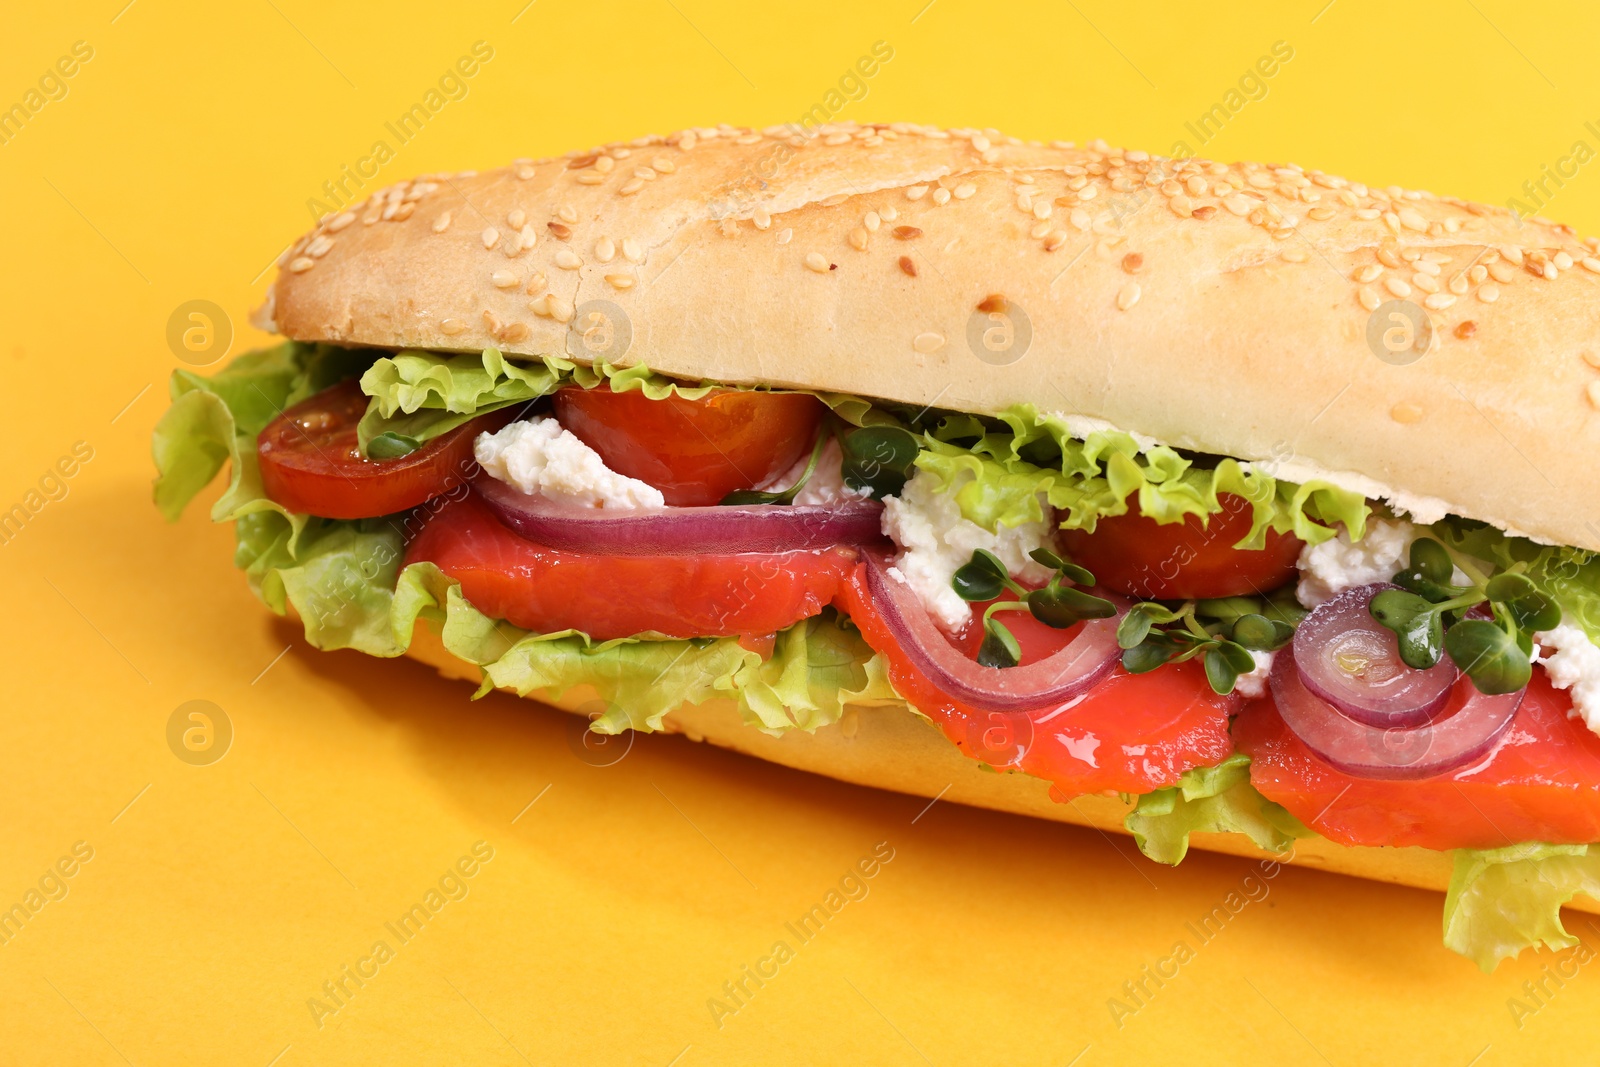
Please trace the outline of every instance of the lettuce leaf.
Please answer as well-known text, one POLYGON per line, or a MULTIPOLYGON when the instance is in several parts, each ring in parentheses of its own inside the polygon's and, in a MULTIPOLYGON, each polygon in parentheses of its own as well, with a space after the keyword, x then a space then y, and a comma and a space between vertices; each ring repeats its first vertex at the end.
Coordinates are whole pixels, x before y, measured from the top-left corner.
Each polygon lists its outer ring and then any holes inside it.
POLYGON ((1218 496, 1231 493, 1247 500, 1252 508, 1253 526, 1236 548, 1261 548, 1267 531, 1292 532, 1312 544, 1334 537, 1341 522, 1359 540, 1371 510, 1363 497, 1318 480, 1301 485, 1282 483, 1229 457, 1210 468, 1196 467, 1194 461, 1165 446, 1146 444, 1121 431, 1096 431, 1079 441, 1061 417, 1041 414, 1031 405, 1018 405, 999 415, 1003 430, 972 416, 948 416, 928 433, 916 466, 936 474, 945 489, 957 484, 961 472, 972 474, 955 492, 965 517, 991 530, 1043 518, 1039 495, 1064 514, 1062 528, 1093 531, 1100 518, 1127 514, 1135 500, 1140 513, 1163 523, 1179 522, 1190 514, 1203 519, 1226 510, 1218 496))
POLYGON ((1444 942, 1448 948, 1474 960, 1484 972, 1492 972, 1502 959, 1518 955, 1522 950, 1542 944, 1558 951, 1579 943, 1561 923, 1560 908, 1580 892, 1600 900, 1600 852, 1590 853, 1591 846, 1528 843, 1492 850, 1457 850, 1444 913, 1444 942))
POLYGON ((1285 809, 1262 796, 1249 782, 1249 756, 1237 752, 1215 766, 1185 771, 1177 785, 1140 796, 1133 811, 1125 818, 1125 825, 1145 857, 1174 866, 1186 856, 1191 832, 1235 832, 1244 834, 1259 847, 1278 854, 1290 850, 1295 839, 1313 834, 1285 809))

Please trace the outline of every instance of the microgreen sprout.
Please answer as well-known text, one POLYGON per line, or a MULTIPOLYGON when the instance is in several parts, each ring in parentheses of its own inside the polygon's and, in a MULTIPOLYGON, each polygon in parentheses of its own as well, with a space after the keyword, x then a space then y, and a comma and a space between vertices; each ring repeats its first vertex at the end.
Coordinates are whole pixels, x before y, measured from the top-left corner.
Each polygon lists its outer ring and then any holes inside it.
POLYGON ((847 434, 842 440, 842 480, 850 490, 870 489, 873 496, 879 499, 899 494, 911 475, 914 463, 922 448, 911 432, 897 426, 876 425, 863 427, 847 434))
POLYGON ((1291 641, 1299 616, 1280 602, 1242 596, 1186 602, 1176 608, 1157 602, 1141 602, 1130 609, 1119 625, 1117 639, 1123 651, 1122 663, 1129 673, 1146 673, 1164 665, 1201 657, 1209 685, 1216 692, 1225 696, 1234 690, 1239 676, 1255 670, 1253 651, 1275 651, 1291 641))
POLYGON ((830 437, 826 432, 818 435, 807 465, 795 483, 785 490, 769 492, 754 490, 737 490, 729 493, 720 501, 721 505, 729 506, 769 504, 790 505, 815 472, 824 449, 830 437))
POLYGON ((1021 660, 1021 649, 1011 631, 994 617, 999 611, 1027 610, 1043 624, 1063 630, 1087 619, 1111 618, 1117 611, 1112 602, 1061 583, 1066 580, 1082 586, 1093 586, 1095 579, 1090 572, 1061 558, 1043 547, 1030 553, 1030 558, 1054 572, 1045 587, 1029 590, 1013 580, 1005 564, 990 551, 977 549, 969 562, 956 571, 951 585, 962 599, 975 603, 993 600, 982 616, 984 635, 976 660, 983 666, 1001 668, 1017 666, 1021 660), (1018 598, 1010 601, 997 600, 1007 590, 1018 598))
POLYGON ((1407 566, 1392 578, 1401 588, 1379 592, 1368 608, 1374 619, 1396 634, 1400 658, 1413 669, 1429 669, 1447 654, 1481 693, 1492 694, 1515 692, 1530 682, 1533 635, 1561 623, 1560 606, 1525 573, 1528 564, 1520 562, 1493 576, 1486 575, 1479 565, 1431 538, 1420 538, 1411 545, 1407 566), (1465 585, 1453 582, 1457 569, 1466 577, 1465 585))

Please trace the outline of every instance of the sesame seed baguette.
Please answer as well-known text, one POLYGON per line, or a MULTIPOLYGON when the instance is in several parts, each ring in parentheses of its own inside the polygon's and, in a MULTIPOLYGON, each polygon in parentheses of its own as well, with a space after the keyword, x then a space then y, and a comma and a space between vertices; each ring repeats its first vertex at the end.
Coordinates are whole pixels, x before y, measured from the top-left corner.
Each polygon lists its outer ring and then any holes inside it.
MULTIPOLYGON (((1122 833, 1128 807, 1116 798, 1090 794, 1064 803, 1050 799, 1048 782, 1025 774, 992 774, 964 755, 933 726, 895 702, 848 708, 840 722, 808 734, 795 729, 776 738, 744 724, 733 701, 719 700, 676 708, 664 721, 666 730, 791 768, 865 786, 1122 833)), ((1415 847, 1348 847, 1317 836, 1297 841, 1291 856, 1274 858, 1285 863, 1418 888, 1445 891, 1452 874, 1452 854, 1415 847)), ((479 683, 479 669, 449 653, 430 624, 417 625, 408 656, 437 669, 444 676, 479 683)), ((1264 858, 1271 856, 1239 834, 1197 833, 1190 836, 1192 847, 1238 856, 1264 858)), ((563 711, 580 714, 598 698, 592 687, 579 686, 557 698, 530 698, 563 711)), ((1600 915, 1600 903, 1579 894, 1569 906, 1600 915)))
POLYGON ((1541 540, 1600 550, 1594 498, 1600 475, 1600 245, 1551 222, 1426 193, 1382 190, 1296 167, 1162 160, 1136 151, 1023 142, 991 132, 895 125, 754 132, 725 126, 645 139, 479 173, 427 176, 393 186, 322 222, 287 251, 260 321, 297 340, 468 351, 494 346, 512 354, 600 355, 688 378, 832 390, 988 414, 1022 401, 1177 446, 1249 460, 1290 481, 1318 477, 1391 501, 1425 522, 1451 512, 1541 540), (1425 354, 1386 301, 1433 326, 1425 354), (586 336, 591 300, 607 301, 610 327, 586 336))

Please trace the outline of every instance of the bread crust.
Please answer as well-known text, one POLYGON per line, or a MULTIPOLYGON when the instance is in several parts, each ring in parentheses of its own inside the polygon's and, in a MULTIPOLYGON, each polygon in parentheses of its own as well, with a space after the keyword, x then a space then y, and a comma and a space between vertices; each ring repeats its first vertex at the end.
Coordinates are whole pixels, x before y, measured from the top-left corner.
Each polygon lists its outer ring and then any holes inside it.
POLYGON ((808 387, 990 414, 1022 402, 1190 449, 1250 460, 1293 481, 1318 476, 1393 502, 1424 521, 1451 512, 1545 541, 1600 550, 1600 530, 1588 505, 1600 477, 1600 252, 1565 226, 1430 194, 1375 188, 1295 167, 1164 160, 1135 151, 1017 141, 994 132, 899 125, 751 131, 727 127, 682 132, 476 173, 430 175, 393 186, 322 222, 287 251, 265 315, 291 339, 389 347, 602 357, 685 378, 808 387), (1432 350, 1391 355, 1380 342, 1402 343, 1411 311, 1432 323, 1432 350))
MULTIPOLYGON (((680 706, 665 718, 665 730, 785 766, 856 784, 1125 834, 1126 805, 1118 799, 1090 794, 1063 804, 1050 799, 1048 782, 1027 775, 987 773, 957 749, 933 725, 897 704, 847 708, 840 721, 809 734, 795 729, 777 738, 744 724, 732 700, 680 706)), ((1268 860, 1423 889, 1447 890, 1452 870, 1451 854, 1415 847, 1349 847, 1318 837, 1299 840, 1289 855, 1265 853, 1240 834, 1197 833, 1190 836, 1193 847, 1236 856, 1268 860)), ((445 677, 479 683, 480 669, 451 655, 430 625, 418 625, 407 655, 438 670, 445 677)), ((593 688, 580 685, 556 698, 537 697, 539 703, 574 714, 583 714, 598 698, 593 688)), ((1600 903, 1580 895, 1569 906, 1600 915, 1600 903)))

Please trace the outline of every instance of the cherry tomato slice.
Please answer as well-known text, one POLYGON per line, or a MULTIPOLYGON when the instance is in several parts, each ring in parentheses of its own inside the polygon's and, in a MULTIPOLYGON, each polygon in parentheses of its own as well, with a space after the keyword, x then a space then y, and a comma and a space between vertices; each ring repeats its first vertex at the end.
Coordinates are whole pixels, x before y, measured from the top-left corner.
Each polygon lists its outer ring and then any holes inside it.
POLYGON ((851 549, 687 556, 614 556, 552 549, 514 534, 472 493, 432 514, 408 549, 406 563, 429 561, 460 582, 464 596, 483 613, 538 632, 578 629, 601 641, 652 631, 675 637, 752 635, 757 639, 822 611, 857 558, 851 549))
POLYGON ((717 390, 696 401, 674 395, 652 401, 640 389, 616 394, 607 385, 592 390, 570 385, 556 392, 554 410, 561 424, 595 450, 612 470, 660 488, 669 506, 717 505, 730 491, 758 487, 788 470, 812 448, 826 406, 808 394, 717 390))
POLYGON ((1235 721, 1236 742, 1251 758, 1251 780, 1258 790, 1322 835, 1346 845, 1396 846, 1415 845, 1432 849, 1495 848, 1522 842, 1589 843, 1600 839, 1600 738, 1568 714, 1572 705, 1567 694, 1552 688, 1542 668, 1536 668, 1522 704, 1494 754, 1487 760, 1456 772, 1414 781, 1380 781, 1347 775, 1320 761, 1288 730, 1270 697, 1251 703, 1235 721))
POLYGON ((358 379, 349 379, 289 408, 259 434, 257 449, 265 495, 290 510, 338 520, 374 517, 401 512, 463 484, 478 470, 473 454, 474 438, 481 432, 498 429, 514 418, 514 409, 503 409, 473 420, 430 441, 408 455, 396 459, 372 460, 361 455, 357 441, 357 424, 367 409, 368 399, 361 391, 358 379))
POLYGON ((1163 524, 1135 512, 1099 520, 1095 532, 1062 530, 1059 541, 1073 561, 1090 570, 1104 587, 1144 599, 1197 599, 1266 593, 1295 578, 1295 565, 1304 543, 1293 535, 1268 531, 1263 550, 1244 550, 1231 547, 1248 534, 1252 524, 1252 507, 1245 499, 1232 494, 1220 494, 1223 511, 1210 517, 1208 526, 1195 516, 1186 516, 1182 522, 1163 524))
MULTIPOLYGON (((835 604, 851 618, 869 645, 885 657, 894 689, 941 727, 946 736, 968 755, 995 766, 1015 767, 1052 783, 1052 796, 1063 801, 1081 794, 1111 791, 1143 793, 1174 784, 1183 771, 1220 762, 1234 751, 1227 729, 1229 716, 1240 704, 1240 697, 1214 694, 1196 660, 1133 676, 1118 666, 1096 687, 1059 707, 1042 707, 1024 714, 979 712, 947 697, 911 664, 874 607, 862 564, 841 588, 835 604)), ((1073 637, 1075 629, 1055 630, 1036 623, 1019 611, 999 615, 1018 638, 1026 659, 1056 651, 1073 637)), ((974 642, 976 626, 969 626, 956 645, 974 642)))

